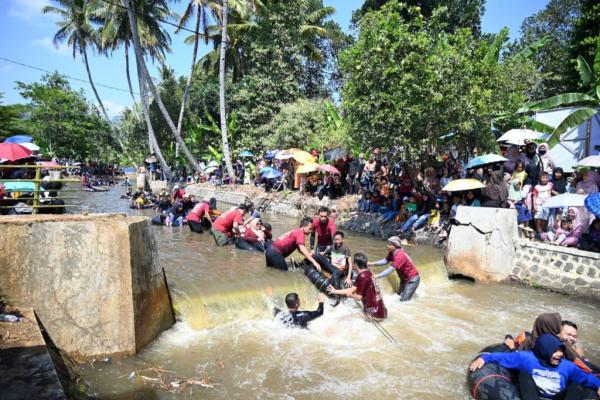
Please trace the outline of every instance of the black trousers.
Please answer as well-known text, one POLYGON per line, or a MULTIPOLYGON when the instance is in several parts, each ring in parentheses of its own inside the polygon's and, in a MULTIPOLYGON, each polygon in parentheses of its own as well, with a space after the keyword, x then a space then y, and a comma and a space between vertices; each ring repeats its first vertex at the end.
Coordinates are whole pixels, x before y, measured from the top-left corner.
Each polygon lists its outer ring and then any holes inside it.
POLYGON ((268 247, 265 252, 266 262, 266 267, 272 267, 277 269, 286 271, 288 270, 288 266, 283 256, 275 251, 272 247, 268 247))
POLYGON ((323 255, 316 253, 313 258, 318 262, 322 269, 328 272, 331 276, 331 281, 333 285, 337 289, 342 289, 341 283, 343 272, 336 267, 323 255))
POLYGON ((235 245, 238 249, 250 251, 256 251, 265 252, 265 248, 263 244, 262 243, 258 241, 254 243, 251 243, 241 238, 237 238, 235 242, 235 245))
POLYGON ((193 221, 187 221, 189 227, 192 232, 199 233, 203 233, 204 229, 203 230, 203 225, 204 224, 193 221))

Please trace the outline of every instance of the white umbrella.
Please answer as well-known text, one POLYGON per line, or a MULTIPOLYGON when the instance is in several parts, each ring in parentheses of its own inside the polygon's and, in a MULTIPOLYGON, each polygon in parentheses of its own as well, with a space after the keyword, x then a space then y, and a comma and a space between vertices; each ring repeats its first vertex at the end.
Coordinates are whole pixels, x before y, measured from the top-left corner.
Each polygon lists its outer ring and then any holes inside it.
POLYGON ((219 163, 217 161, 213 160, 211 161, 207 164, 207 168, 210 167, 218 167, 219 165, 219 163))
POLYGON ((595 156, 590 156, 585 158, 581 160, 577 163, 577 167, 600 167, 600 155, 593 155, 595 156))
POLYGON ((553 197, 545 202, 542 206, 544 208, 551 208, 574 207, 584 207, 584 202, 587 195, 576 194, 570 193, 564 193, 553 197))
POLYGON ((23 142, 25 143, 18 143, 22 146, 32 151, 33 152, 41 150, 39 149, 41 148, 33 143, 27 142, 23 142))
POLYGON ((213 166, 211 167, 207 167, 204 171, 204 173, 209 174, 217 170, 219 168, 217 167, 213 166))
POLYGON ((533 141, 540 138, 544 134, 528 129, 512 129, 504 133, 499 139, 498 137, 497 142, 510 144, 517 145, 521 146, 525 144, 525 140, 533 141))

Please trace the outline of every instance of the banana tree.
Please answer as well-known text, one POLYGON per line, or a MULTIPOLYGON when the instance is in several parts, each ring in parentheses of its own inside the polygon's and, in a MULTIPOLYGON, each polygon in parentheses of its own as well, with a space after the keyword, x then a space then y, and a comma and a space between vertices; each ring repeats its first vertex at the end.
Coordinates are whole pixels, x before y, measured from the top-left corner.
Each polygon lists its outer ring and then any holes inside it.
POLYGON ((560 142, 560 136, 568 130, 578 126, 588 120, 588 133, 591 128, 591 118, 597 115, 600 104, 600 37, 597 42, 597 48, 594 61, 593 70, 588 64, 582 56, 577 57, 577 69, 579 73, 583 87, 588 87, 591 89, 586 93, 567 93, 554 96, 544 100, 532 102, 527 104, 517 111, 520 113, 530 113, 540 111, 546 111, 558 108, 576 105, 577 109, 566 117, 555 127, 551 127, 536 121, 531 122, 531 128, 551 134, 547 141, 550 147, 552 147, 560 142))

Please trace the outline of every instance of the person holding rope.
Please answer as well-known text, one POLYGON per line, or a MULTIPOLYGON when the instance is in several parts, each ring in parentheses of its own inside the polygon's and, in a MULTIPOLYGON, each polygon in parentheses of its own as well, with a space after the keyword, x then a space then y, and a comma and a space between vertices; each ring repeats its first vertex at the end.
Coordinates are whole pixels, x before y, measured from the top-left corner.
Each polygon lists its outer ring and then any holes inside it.
POLYGON ((401 239, 397 236, 393 236, 388 239, 387 249, 388 247, 388 255, 383 259, 374 262, 370 262, 368 266, 384 266, 391 262, 391 266, 379 274, 375 275, 375 279, 379 279, 384 277, 396 270, 400 280, 400 286, 398 292, 401 301, 409 301, 413 296, 420 282, 420 275, 411 259, 401 247, 401 239))
POLYGON ((368 269, 368 261, 367 256, 362 253, 356 253, 353 258, 354 264, 357 268, 358 276, 352 287, 344 289, 337 289, 330 284, 327 289, 328 293, 344 296, 362 301, 363 307, 363 311, 367 318, 371 318, 375 320, 381 320, 387 317, 387 310, 382 298, 379 286, 373 278, 373 274, 368 269))

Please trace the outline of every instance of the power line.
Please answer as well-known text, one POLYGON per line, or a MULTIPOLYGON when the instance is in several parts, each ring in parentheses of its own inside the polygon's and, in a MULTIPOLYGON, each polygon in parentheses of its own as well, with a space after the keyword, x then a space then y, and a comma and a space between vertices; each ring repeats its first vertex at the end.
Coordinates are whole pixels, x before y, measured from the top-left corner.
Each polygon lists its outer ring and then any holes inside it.
MULTIPOLYGON (((196 35, 210 38, 210 36, 201 33, 197 31, 193 30, 181 25, 165 20, 155 17, 150 17, 153 19, 162 23, 167 24, 181 30, 187 31, 196 35)), ((121 4, 115 3, 108 0, 101 0, 102 2, 124 9, 130 11, 130 8, 121 4)), ((136 10, 131 10, 141 17, 146 15, 136 10)))
MULTIPOLYGON (((42 68, 30 65, 0 56, 0 60, 6 61, 14 64, 36 70, 43 72, 52 74, 55 71, 50 71, 42 68)), ((97 86, 106 88, 127 93, 130 92, 127 90, 108 85, 94 82, 94 85, 97 86)), ((89 80, 80 79, 66 74, 60 74, 71 80, 77 81, 85 83, 90 83, 89 80)), ((134 94, 139 95, 139 93, 134 92, 134 94)))

